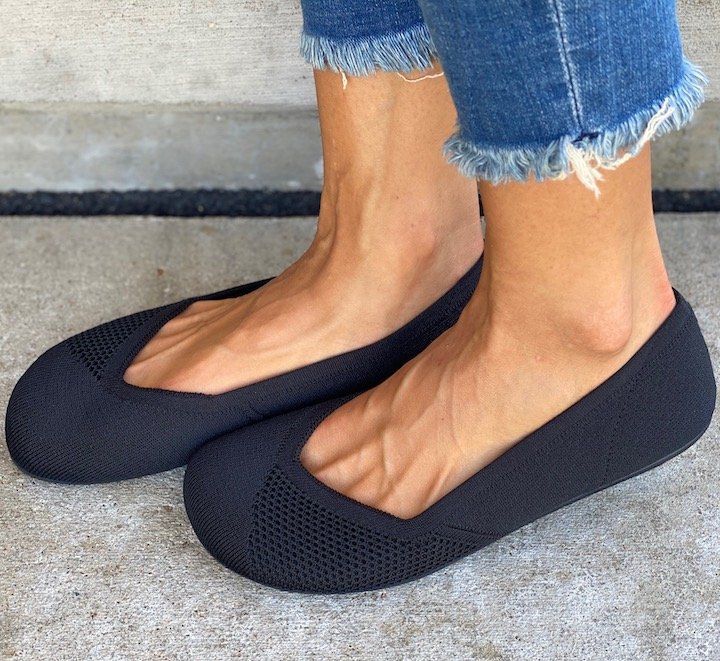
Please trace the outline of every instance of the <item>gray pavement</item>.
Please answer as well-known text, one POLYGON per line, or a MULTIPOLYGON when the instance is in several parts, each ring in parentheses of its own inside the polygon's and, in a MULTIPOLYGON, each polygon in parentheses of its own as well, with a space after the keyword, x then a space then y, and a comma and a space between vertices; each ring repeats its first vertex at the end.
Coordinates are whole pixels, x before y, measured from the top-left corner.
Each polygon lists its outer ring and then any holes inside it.
MULTIPOLYGON (((720 510, 717 506, 720 465, 718 417, 704 437, 687 452, 654 470, 545 517, 447 569, 410 585, 373 593, 335 597, 286 594, 248 582, 215 563, 198 544, 181 507, 182 470, 120 484, 80 487, 45 484, 18 472, 0 443, 0 658, 44 660, 173 659, 575 659, 691 660, 720 658, 720 510)), ((270 275, 297 257, 311 237, 314 219, 0 218, 0 405, 3 410, 14 382, 37 354, 71 333, 134 310, 270 275)), ((692 303, 705 332, 716 367, 720 367, 720 215, 666 216, 657 219, 674 284, 692 303)))

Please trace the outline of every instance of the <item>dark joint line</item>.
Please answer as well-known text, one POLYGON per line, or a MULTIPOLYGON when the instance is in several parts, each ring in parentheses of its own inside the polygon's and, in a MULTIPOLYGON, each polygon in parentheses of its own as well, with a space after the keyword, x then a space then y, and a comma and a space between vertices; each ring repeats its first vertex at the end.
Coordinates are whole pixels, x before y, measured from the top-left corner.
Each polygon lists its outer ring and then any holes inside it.
MULTIPOLYGON (((187 217, 266 217, 317 216, 320 204, 320 193, 315 191, 282 191, 263 189, 225 190, 221 188, 179 190, 131 191, 50 192, 46 191, 26 192, 13 191, 0 193, 0 216, 116 216, 139 215, 187 217)), ((699 213, 704 212, 720 212, 720 190, 656 190, 652 192, 655 212, 699 213)))

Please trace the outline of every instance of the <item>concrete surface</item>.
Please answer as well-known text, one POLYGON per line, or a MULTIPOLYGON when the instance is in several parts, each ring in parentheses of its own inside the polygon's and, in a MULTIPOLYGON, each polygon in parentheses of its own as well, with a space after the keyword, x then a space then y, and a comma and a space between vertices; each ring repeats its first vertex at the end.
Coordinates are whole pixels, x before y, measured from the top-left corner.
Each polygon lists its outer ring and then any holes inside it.
POLYGON ((245 109, 231 106, 215 105, 203 108, 154 105, 142 106, 103 104, 46 104, 32 109, 8 107, 0 111, 0 191, 25 191, 152 190, 185 188, 256 189, 264 187, 276 190, 320 190, 322 183, 322 156, 316 108, 304 108, 284 112, 276 107, 245 109))
MULTIPOLYGON (((185 188, 255 189, 264 187, 276 190, 320 190, 322 186, 322 154, 316 108, 282 111, 275 107, 248 109, 218 105, 198 109, 191 106, 142 106, 103 104, 46 104, 33 108, 5 107, 0 124, 0 191, 26 191, 151 190, 185 188)), ((689 127, 666 135, 653 142, 654 188, 676 190, 720 189, 720 102, 708 102, 698 110, 689 127)))
POLYGON ((653 142, 652 162, 653 170, 653 187, 657 189, 678 190, 720 190, 720 101, 707 102, 697 110, 690 124, 679 131, 672 132, 660 137, 653 142))
MULTIPOLYGON (((77 101, 87 102, 272 104, 288 106, 312 106, 314 102, 310 71, 298 54, 299 33, 302 25, 299 0, 135 0, 131 2, 101 3, 91 0, 66 0, 62 3, 4 0, 0 33, 0 102, 35 103, 77 101)), ((720 99, 720 3, 715 0, 678 0, 678 17, 688 55, 704 68, 713 80, 709 96, 720 99)))
MULTIPOLYGON (((0 659, 68 660, 381 659, 533 659, 689 661, 720 658, 720 510, 717 506, 720 438, 717 417, 705 437, 688 451, 655 470, 579 502, 530 525, 454 566, 410 585, 374 593, 337 597, 289 595, 250 583, 217 565, 198 544, 186 520, 181 499, 182 470, 116 485, 77 487, 46 484, 17 472, 0 443, 0 659)), ((4 407, 13 383, 38 353, 69 334, 126 312, 274 273, 300 253, 312 234, 313 219, 191 220, 140 218, 71 219, 0 218, 0 406, 4 407)), ((672 216, 659 217, 662 240, 675 284, 694 305, 718 368, 720 356, 720 215, 672 216)))
POLYGON ((302 23, 299 0, 144 0, 102 3, 91 0, 65 0, 62 4, 49 2, 29 3, 25 0, 3 0, 0 33, 0 102, 64 102, 183 103, 270 104, 288 106, 310 106, 314 101, 311 72, 298 54, 299 34, 302 23))

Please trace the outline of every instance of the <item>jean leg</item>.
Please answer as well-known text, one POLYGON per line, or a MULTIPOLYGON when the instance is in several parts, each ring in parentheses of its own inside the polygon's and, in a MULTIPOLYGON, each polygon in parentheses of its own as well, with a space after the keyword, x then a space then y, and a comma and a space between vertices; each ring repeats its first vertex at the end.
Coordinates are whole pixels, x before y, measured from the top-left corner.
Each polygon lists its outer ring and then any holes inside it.
POLYGON ((700 70, 684 58, 673 0, 419 0, 424 19, 436 45, 458 113, 457 130, 444 145, 444 153, 465 175, 492 181, 527 180, 531 174, 538 180, 562 178, 573 172, 597 195, 602 168, 613 168, 634 154, 651 138, 685 125, 703 99, 703 85, 708 81, 700 70))
POLYGON ((438 56, 416 0, 302 0, 303 28, 300 40, 300 52, 307 62, 317 69, 329 69, 357 76, 372 74, 377 68, 387 71, 410 71, 414 69, 424 69, 432 66, 432 59, 438 56))

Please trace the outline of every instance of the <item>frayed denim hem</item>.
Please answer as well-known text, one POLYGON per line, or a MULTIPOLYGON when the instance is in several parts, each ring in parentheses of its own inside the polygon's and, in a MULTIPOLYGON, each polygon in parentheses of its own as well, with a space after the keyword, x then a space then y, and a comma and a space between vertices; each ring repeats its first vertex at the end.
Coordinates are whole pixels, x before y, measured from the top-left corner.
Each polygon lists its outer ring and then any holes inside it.
POLYGON ((432 58, 438 55, 427 27, 424 23, 419 23, 401 32, 372 37, 337 40, 321 36, 310 35, 303 31, 300 40, 300 52, 304 59, 316 69, 327 69, 355 76, 374 74, 376 68, 386 71, 394 72, 401 71, 408 72, 414 69, 426 69, 433 65, 432 58))
POLYGON ((599 193, 597 182, 603 179, 601 169, 615 169, 638 153, 650 139, 685 126, 690 120, 695 110, 704 100, 703 88, 708 82, 708 77, 696 66, 685 59, 679 82, 663 99, 638 112, 613 128, 595 131, 580 137, 564 136, 541 147, 499 148, 481 147, 463 138, 459 128, 444 144, 443 153, 451 164, 455 164, 463 175, 487 180, 495 184, 511 181, 526 181, 532 173, 537 181, 564 179, 572 174, 577 175, 581 182, 598 197, 599 193), (624 154, 618 155, 622 149, 628 149, 624 154))

